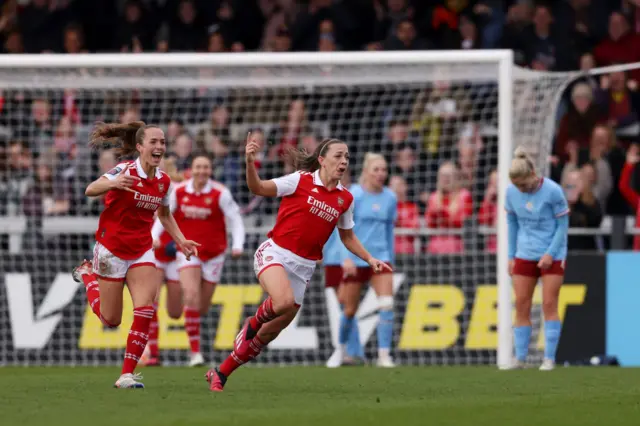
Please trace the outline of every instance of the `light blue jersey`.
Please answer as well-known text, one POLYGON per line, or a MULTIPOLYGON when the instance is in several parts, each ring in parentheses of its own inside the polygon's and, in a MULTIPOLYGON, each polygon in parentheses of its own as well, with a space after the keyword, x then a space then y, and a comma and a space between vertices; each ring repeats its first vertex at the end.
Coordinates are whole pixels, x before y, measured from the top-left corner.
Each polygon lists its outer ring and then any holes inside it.
POLYGON ((522 192, 512 184, 508 186, 505 205, 508 214, 509 234, 509 259, 517 258, 536 261, 546 254, 550 254, 554 260, 565 260, 567 253, 567 236, 569 207, 562 188, 552 180, 544 178, 537 190, 529 193, 522 192))
POLYGON ((338 229, 336 228, 324 246, 323 251, 323 266, 329 266, 342 265, 345 256, 347 251, 342 242, 340 238, 338 229))
MULTIPOLYGON (((382 192, 372 193, 366 191, 358 184, 350 186, 350 191, 354 198, 354 219, 355 223, 354 232, 363 245, 374 258, 386 262, 394 263, 395 259, 394 248, 394 225, 397 219, 397 200, 395 195, 389 188, 384 188, 382 192)), ((369 267, 366 262, 349 252, 345 254, 359 267, 369 267)))

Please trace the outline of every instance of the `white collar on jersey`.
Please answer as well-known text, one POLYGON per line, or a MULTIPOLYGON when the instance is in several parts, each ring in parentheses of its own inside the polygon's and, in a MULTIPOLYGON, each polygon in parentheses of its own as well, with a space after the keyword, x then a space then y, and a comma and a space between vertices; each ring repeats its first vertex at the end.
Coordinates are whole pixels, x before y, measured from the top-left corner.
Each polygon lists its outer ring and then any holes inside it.
MULTIPOLYGON (((192 178, 187 181, 185 189, 187 193, 192 194, 196 192, 194 186, 193 182, 193 178, 192 178)), ((210 192, 213 188, 213 184, 212 184, 211 180, 208 180, 204 187, 200 192, 205 194, 210 192)))
MULTIPOLYGON (((140 158, 138 157, 135 162, 136 170, 138 174, 138 176, 142 179, 147 179, 148 177, 143 168, 141 164, 140 158)), ((159 168, 157 166, 156 169, 155 178, 161 178, 162 174, 159 168)))
MULTIPOLYGON (((314 185, 319 186, 323 186, 324 188, 324 185, 320 177, 320 175, 319 170, 316 170, 313 174, 313 181, 314 185)), ((341 183, 339 181, 336 187, 338 190, 342 190, 344 189, 341 183)))

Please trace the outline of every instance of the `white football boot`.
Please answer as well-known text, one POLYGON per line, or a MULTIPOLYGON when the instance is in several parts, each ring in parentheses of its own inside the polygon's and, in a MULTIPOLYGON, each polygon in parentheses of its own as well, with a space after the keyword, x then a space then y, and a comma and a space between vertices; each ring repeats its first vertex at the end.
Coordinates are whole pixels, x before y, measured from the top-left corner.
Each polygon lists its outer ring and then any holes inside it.
POLYGON ((197 353, 191 353, 190 357, 189 366, 190 367, 197 367, 205 365, 205 361, 203 355, 199 352, 195 352, 197 353))
POLYGON ((548 359, 544 359, 544 360, 539 369, 541 371, 551 371, 555 369, 555 364, 554 360, 548 359))
POLYGON ((141 374, 137 373, 128 373, 120 376, 120 378, 115 382, 114 387, 119 388, 129 388, 144 389, 144 384, 140 382, 143 378, 141 374))

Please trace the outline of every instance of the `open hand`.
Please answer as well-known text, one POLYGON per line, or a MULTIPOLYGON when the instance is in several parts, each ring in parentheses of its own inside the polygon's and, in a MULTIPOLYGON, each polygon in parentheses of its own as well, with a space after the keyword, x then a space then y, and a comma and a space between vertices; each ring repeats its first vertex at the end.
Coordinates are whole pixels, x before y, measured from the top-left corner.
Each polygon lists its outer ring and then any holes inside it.
POLYGON ((137 183, 142 179, 135 176, 128 175, 126 172, 131 168, 131 166, 135 163, 128 163, 124 168, 118 176, 113 181, 113 189, 125 190, 136 194, 136 191, 130 188, 137 183))

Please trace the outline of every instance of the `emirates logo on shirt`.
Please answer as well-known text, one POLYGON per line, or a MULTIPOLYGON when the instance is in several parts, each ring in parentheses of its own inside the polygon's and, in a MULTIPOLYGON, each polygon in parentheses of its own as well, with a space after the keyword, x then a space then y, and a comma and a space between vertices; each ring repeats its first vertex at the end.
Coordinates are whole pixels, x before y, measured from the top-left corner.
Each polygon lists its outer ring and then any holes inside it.
POLYGON ((193 206, 181 205, 180 210, 186 218, 193 219, 206 219, 210 216, 212 212, 210 208, 206 208, 193 206))
POLYGON ((136 192, 134 195, 134 200, 138 201, 136 205, 137 208, 141 208, 155 211, 157 210, 162 201, 162 197, 154 196, 143 194, 136 192))
POLYGON ((340 212, 326 203, 311 196, 308 196, 307 203, 312 206, 309 211, 313 214, 331 223, 338 219, 340 212))

